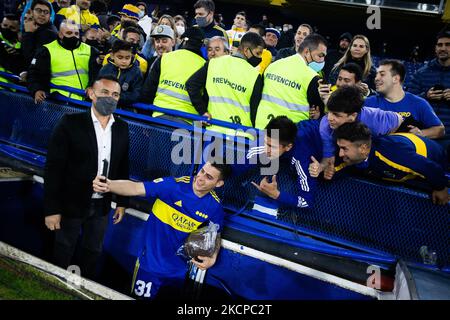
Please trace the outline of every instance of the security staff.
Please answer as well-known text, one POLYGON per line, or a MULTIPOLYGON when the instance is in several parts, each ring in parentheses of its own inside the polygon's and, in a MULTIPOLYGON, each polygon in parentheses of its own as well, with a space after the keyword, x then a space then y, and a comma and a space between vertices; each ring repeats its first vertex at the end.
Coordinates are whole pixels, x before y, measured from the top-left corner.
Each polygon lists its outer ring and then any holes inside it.
POLYGON ((60 28, 58 35, 58 39, 44 46, 37 52, 35 57, 32 61, 29 71, 28 78, 30 92, 36 103, 40 103, 47 97, 46 92, 56 93, 78 100, 83 100, 82 96, 58 89, 50 88, 50 83, 59 86, 66 86, 78 89, 85 90, 94 79, 100 68, 100 62, 98 58, 98 50, 81 42, 78 26, 75 24, 67 22, 62 22, 60 28))
MULTIPOLYGON (((5 72, 10 72, 19 75, 22 71, 26 70, 25 60, 21 48, 21 44, 18 39, 19 25, 19 18, 13 14, 6 14, 0 25, 0 71, 5 72)), ((0 82, 10 82, 10 80, 4 77, 0 76, 0 82)))
MULTIPOLYGON (((202 56, 201 49, 204 39, 204 35, 200 28, 194 27, 189 29, 180 37, 183 40, 181 49, 164 54, 155 61, 143 87, 141 101, 154 104, 159 107, 194 114, 198 113, 192 104, 186 89, 186 81, 197 71, 204 65, 205 61, 202 56)), ((164 113, 156 112, 152 116, 162 116, 164 113)), ((165 114, 164 118, 172 118, 165 114)))
POLYGON ((450 201, 447 188, 448 180, 445 175, 446 162, 445 151, 435 142, 427 138, 409 133, 395 133, 390 135, 377 137, 371 141, 371 133, 367 126, 359 122, 342 124, 334 133, 339 147, 339 155, 344 163, 335 170, 339 170, 347 165, 354 165, 360 169, 365 169, 369 174, 388 181, 400 182, 421 177, 431 187, 433 204, 445 205, 450 201))
POLYGON ((281 115, 285 115, 295 123, 300 121, 309 119, 309 111, 310 107, 317 106, 321 109, 321 114, 323 114, 323 104, 318 93, 318 82, 319 78, 318 73, 323 67, 327 49, 326 44, 326 40, 318 34, 314 34, 306 37, 299 47, 298 53, 290 57, 279 60, 269 65, 264 74, 264 86, 260 103, 258 109, 255 126, 260 129, 263 129, 271 119, 281 115))
POLYGON ((6 43, 10 47, 16 49, 21 49, 21 44, 20 40, 18 36, 20 25, 19 17, 14 14, 6 14, 3 19, 0 25, 0 41, 6 43))
MULTIPOLYGON (((264 46, 264 40, 257 33, 247 33, 242 38, 238 50, 234 55, 221 57, 208 62, 187 81, 186 86, 190 97, 193 104, 200 113, 210 118, 230 122, 247 126, 253 126, 256 110, 260 99, 262 88, 262 79, 255 67, 261 62, 261 56, 264 46)), ((209 129, 231 135, 235 135, 236 131, 217 126, 210 126, 209 129)))

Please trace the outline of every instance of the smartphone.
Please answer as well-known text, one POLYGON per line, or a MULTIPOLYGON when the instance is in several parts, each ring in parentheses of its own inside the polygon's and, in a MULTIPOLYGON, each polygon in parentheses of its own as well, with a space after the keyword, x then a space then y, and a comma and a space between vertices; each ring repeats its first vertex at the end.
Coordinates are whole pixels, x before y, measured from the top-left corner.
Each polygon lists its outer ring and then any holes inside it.
POLYGON ((434 90, 434 91, 443 90, 441 91, 445 90, 445 87, 443 85, 439 84, 436 84, 433 86, 434 90))

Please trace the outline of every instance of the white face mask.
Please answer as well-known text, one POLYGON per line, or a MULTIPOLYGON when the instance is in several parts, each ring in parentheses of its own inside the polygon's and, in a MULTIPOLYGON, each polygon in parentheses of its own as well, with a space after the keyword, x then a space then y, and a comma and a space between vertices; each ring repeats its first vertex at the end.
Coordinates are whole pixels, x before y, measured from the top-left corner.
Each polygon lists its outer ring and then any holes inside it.
POLYGON ((185 30, 185 27, 178 25, 176 26, 176 30, 179 36, 182 36, 180 35, 184 34, 185 30))

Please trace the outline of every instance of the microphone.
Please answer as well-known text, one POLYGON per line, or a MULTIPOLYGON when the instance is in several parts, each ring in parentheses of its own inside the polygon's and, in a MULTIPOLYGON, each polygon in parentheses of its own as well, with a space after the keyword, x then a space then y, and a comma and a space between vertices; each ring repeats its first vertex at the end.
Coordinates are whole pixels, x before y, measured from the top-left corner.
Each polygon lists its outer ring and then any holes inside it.
POLYGON ((105 178, 105 179, 101 179, 101 182, 106 183, 106 179, 107 175, 108 171, 108 166, 109 164, 107 160, 105 158, 103 161, 103 165, 102 176, 106 177, 105 178))

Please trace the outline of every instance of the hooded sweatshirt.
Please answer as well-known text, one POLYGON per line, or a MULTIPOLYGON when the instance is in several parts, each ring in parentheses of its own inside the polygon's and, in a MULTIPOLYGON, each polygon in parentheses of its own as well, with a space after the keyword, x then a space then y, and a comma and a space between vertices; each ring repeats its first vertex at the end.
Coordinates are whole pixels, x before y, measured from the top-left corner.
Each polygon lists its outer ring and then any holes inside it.
POLYGON ((143 77, 138 63, 134 57, 129 67, 125 69, 121 69, 109 58, 107 64, 102 67, 99 73, 99 76, 108 75, 112 75, 117 78, 119 82, 121 87, 121 91, 119 103, 119 107, 121 105, 129 106, 134 103, 137 102, 140 94, 143 83, 143 77))

